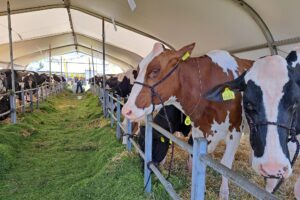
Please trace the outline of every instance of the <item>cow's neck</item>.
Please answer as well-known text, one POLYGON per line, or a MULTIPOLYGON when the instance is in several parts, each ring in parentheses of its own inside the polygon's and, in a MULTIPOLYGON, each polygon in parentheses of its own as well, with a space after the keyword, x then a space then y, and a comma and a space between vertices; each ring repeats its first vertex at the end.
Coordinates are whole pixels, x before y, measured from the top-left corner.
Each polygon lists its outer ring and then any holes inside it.
POLYGON ((178 92, 176 96, 177 100, 185 114, 190 117, 193 122, 197 125, 197 123, 200 119, 203 111, 205 107, 203 99, 201 96, 204 94, 205 85, 203 83, 203 76, 206 70, 206 67, 203 67, 203 62, 202 57, 198 58, 192 58, 185 62, 180 64, 178 72, 179 82, 180 86, 178 92))

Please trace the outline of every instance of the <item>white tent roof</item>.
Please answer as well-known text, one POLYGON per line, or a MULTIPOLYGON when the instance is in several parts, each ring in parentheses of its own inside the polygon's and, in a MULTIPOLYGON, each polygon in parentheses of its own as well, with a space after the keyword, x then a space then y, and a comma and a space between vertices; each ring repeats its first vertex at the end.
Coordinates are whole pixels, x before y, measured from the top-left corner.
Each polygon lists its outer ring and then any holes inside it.
MULTIPOLYGON (((153 0, 149 1, 141 0, 136 0, 137 7, 135 11, 131 11, 126 0, 64 0, 12 0, 11 5, 15 63, 25 66, 31 62, 48 56, 47 48, 51 45, 53 55, 76 51, 91 54, 91 45, 95 50, 95 56, 101 56, 102 48, 102 30, 101 19, 104 18, 105 23, 107 59, 113 63, 119 65, 123 68, 136 67, 141 58, 149 52, 156 41, 164 42, 171 48, 178 48, 191 42, 197 43, 194 55, 200 55, 212 49, 223 49, 231 51, 239 56, 250 58, 256 58, 268 54, 277 52, 284 55, 300 40, 300 26, 297 26, 297 21, 300 17, 298 10, 300 6, 299 0, 284 1, 280 0, 196 0, 185 1, 179 0, 153 0), (111 18, 114 18, 118 26, 116 32, 111 22, 111 18)), ((9 63, 6 0, 0 0, 0 63, 9 63)))

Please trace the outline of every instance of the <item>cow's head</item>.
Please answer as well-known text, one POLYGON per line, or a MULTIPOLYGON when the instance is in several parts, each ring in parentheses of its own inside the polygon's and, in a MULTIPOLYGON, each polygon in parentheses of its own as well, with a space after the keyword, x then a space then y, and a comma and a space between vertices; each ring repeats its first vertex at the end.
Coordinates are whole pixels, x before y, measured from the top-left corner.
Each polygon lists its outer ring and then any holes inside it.
MULTIPOLYGON (((177 51, 165 49, 163 45, 159 43, 156 43, 153 48, 153 49, 139 64, 139 71, 137 76, 136 81, 137 82, 151 86, 163 79, 182 58, 185 53, 187 52, 191 53, 195 45, 194 43, 186 46, 177 51)), ((151 90, 147 87, 143 86, 139 84, 134 84, 128 100, 122 110, 123 115, 131 120, 136 121, 143 119, 145 115, 150 114, 153 108, 152 103, 155 107, 156 110, 161 107, 159 98, 157 96, 153 98, 153 102, 151 96, 151 90)), ((166 79, 155 87, 155 93, 160 96, 163 102, 167 101, 170 97, 174 96, 180 87, 178 73, 179 70, 176 70, 166 79)))
POLYGON ((22 77, 22 81, 24 82, 24 88, 27 89, 35 88, 36 86, 36 82, 35 78, 34 73, 29 72, 25 77, 22 77))
POLYGON ((289 158, 295 155, 289 155, 288 146, 288 141, 289 131, 279 125, 289 127, 293 119, 293 127, 300 131, 299 122, 300 110, 297 104, 300 98, 300 66, 294 67, 288 65, 286 60, 279 56, 267 56, 256 61, 250 70, 234 80, 217 86, 206 94, 207 99, 215 101, 222 101, 223 95, 226 88, 236 92, 243 91, 243 106, 250 128, 250 141, 254 154, 252 165, 256 172, 264 176, 288 177, 292 171, 289 158), (293 118, 293 110, 297 112, 293 118), (273 122, 278 125, 271 124, 265 122, 273 122))

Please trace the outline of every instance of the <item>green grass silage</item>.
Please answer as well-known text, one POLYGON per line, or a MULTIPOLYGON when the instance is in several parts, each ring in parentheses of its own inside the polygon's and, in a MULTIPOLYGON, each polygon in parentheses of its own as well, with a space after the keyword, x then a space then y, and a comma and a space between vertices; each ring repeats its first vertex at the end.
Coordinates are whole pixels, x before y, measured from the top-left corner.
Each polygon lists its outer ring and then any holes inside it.
POLYGON ((146 197, 143 193, 143 176, 141 172, 139 159, 135 153, 127 153, 122 145, 115 139, 115 130, 109 127, 109 122, 103 118, 97 99, 90 94, 85 95, 82 100, 78 100, 72 94, 65 92, 42 103, 39 110, 19 116, 18 125, 0 124, 0 199, 10 200, 43 199, 123 199, 169 199, 167 194, 160 185, 155 186, 155 195, 146 197))

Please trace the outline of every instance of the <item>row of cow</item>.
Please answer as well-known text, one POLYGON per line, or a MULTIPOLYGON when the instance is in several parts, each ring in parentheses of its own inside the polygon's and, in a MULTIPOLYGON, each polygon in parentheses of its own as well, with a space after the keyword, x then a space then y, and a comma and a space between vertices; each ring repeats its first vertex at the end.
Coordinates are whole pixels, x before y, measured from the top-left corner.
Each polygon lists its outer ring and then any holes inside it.
MULTIPOLYGON (((174 105, 180 113, 167 113, 168 118, 175 118, 171 126, 178 125, 184 125, 180 116, 185 115, 191 119, 193 137, 205 137, 208 142, 208 153, 213 152, 220 141, 225 140, 226 146, 221 163, 231 168, 240 142, 241 134, 245 131, 245 127, 249 127, 250 142, 252 150, 252 166, 257 173, 266 178, 266 190, 272 192, 280 178, 287 179, 292 173, 292 162, 297 156, 296 151, 300 148, 298 143, 300 127, 300 105, 300 49, 295 49, 286 58, 276 55, 263 57, 255 61, 238 58, 225 51, 216 50, 199 57, 190 57, 195 44, 190 44, 178 50, 168 50, 161 44, 157 43, 149 54, 140 63, 137 71, 130 70, 125 74, 109 78, 106 87, 113 88, 115 92, 124 97, 129 95, 128 100, 122 109, 122 114, 132 121, 139 122, 145 119, 146 115, 151 114, 155 109, 159 114, 153 120, 168 130, 172 128, 167 124, 165 113, 161 109, 163 105, 173 105, 166 107, 174 110, 174 105)), ((154 133, 153 145, 159 144, 160 148, 153 147, 153 159, 160 162, 166 154, 168 142, 162 142, 160 133, 154 133)), ((219 195, 221 199, 229 199, 229 193, 228 180, 223 176, 219 195)), ((296 183, 294 189, 295 197, 300 200, 300 177, 296 183)), ((180 131, 180 128, 173 128, 174 131, 180 131)), ((145 128, 140 127, 143 133, 145 128)))
MULTIPOLYGON (((36 72, 29 71, 23 70, 14 70, 14 81, 15 91, 27 90, 37 88, 42 86, 49 87, 50 84, 54 84, 63 82, 67 82, 66 81, 64 77, 53 74, 51 76, 45 73, 40 74, 36 72)), ((10 69, 3 69, 1 70, 0 71, 0 114, 4 113, 10 110, 10 103, 9 96, 8 92, 12 90, 12 73, 10 69)), ((21 93, 16 93, 17 100, 21 100, 21 93)), ((5 119, 8 115, 5 116, 0 118, 0 120, 1 120, 5 119)), ((27 92, 29 91, 25 92, 25 96, 30 92, 27 92)), ((33 94, 37 93, 34 89, 33 94)))
MULTIPOLYGON (((200 57, 189 57, 195 44, 188 45, 177 51, 164 48, 162 44, 157 43, 147 57, 142 60, 138 67, 138 73, 128 99, 122 110, 122 114, 127 118, 133 121, 140 121, 155 110, 161 109, 163 105, 174 105, 191 119, 193 137, 205 137, 208 142, 208 152, 213 152, 220 141, 225 139, 226 147, 221 163, 231 168, 245 125, 249 124, 250 132, 250 142, 253 156, 252 161, 252 166, 257 173, 266 178, 266 190, 272 192, 280 178, 287 179, 292 173, 292 161, 298 146, 297 137, 300 130, 300 121, 298 117, 300 113, 299 101, 300 97, 300 49, 293 51, 285 58, 277 55, 264 57, 255 61, 238 58, 225 51, 212 51, 200 57)), ((220 191, 220 199, 229 199, 228 180, 223 176, 220 191)), ((295 196, 300 199, 298 179, 295 189, 295 196)))
MULTIPOLYGON (((205 137, 208 142, 208 153, 213 152, 220 141, 225 139, 226 147, 221 163, 230 168, 239 145, 242 132, 249 124, 250 132, 250 141, 253 156, 252 166, 256 172, 266 178, 266 190, 272 192, 277 183, 279 178, 288 178, 292 172, 292 159, 298 157, 295 153, 299 146, 296 142, 299 138, 300 124, 298 117, 300 113, 299 101, 300 97, 300 49, 295 49, 285 58, 277 55, 264 57, 255 61, 242 59, 220 50, 211 51, 201 57, 189 58, 195 44, 188 45, 177 51, 165 49, 162 44, 155 44, 151 53, 140 62, 137 71, 131 70, 124 74, 108 78, 106 87, 123 97, 129 96, 128 100, 122 110, 122 114, 127 118, 133 121, 141 121, 154 110, 160 112, 155 122, 170 131, 164 112, 160 110, 163 104, 168 105, 174 105, 167 108, 174 111, 174 106, 192 120, 193 137, 205 137)), ((153 145, 153 161, 160 162, 166 154, 168 145, 167 139, 161 140, 161 135, 155 131, 153 145)), ((228 180, 223 176, 220 191, 220 199, 229 199, 228 180)), ((300 200, 300 179, 298 179, 294 190, 296 198, 300 200)), ((175 117, 170 126, 184 124, 175 117)), ((170 118, 174 117, 171 111, 166 115, 170 118)), ((143 133, 145 128, 140 127, 143 133)), ((179 129, 173 128, 177 132, 179 129)))

